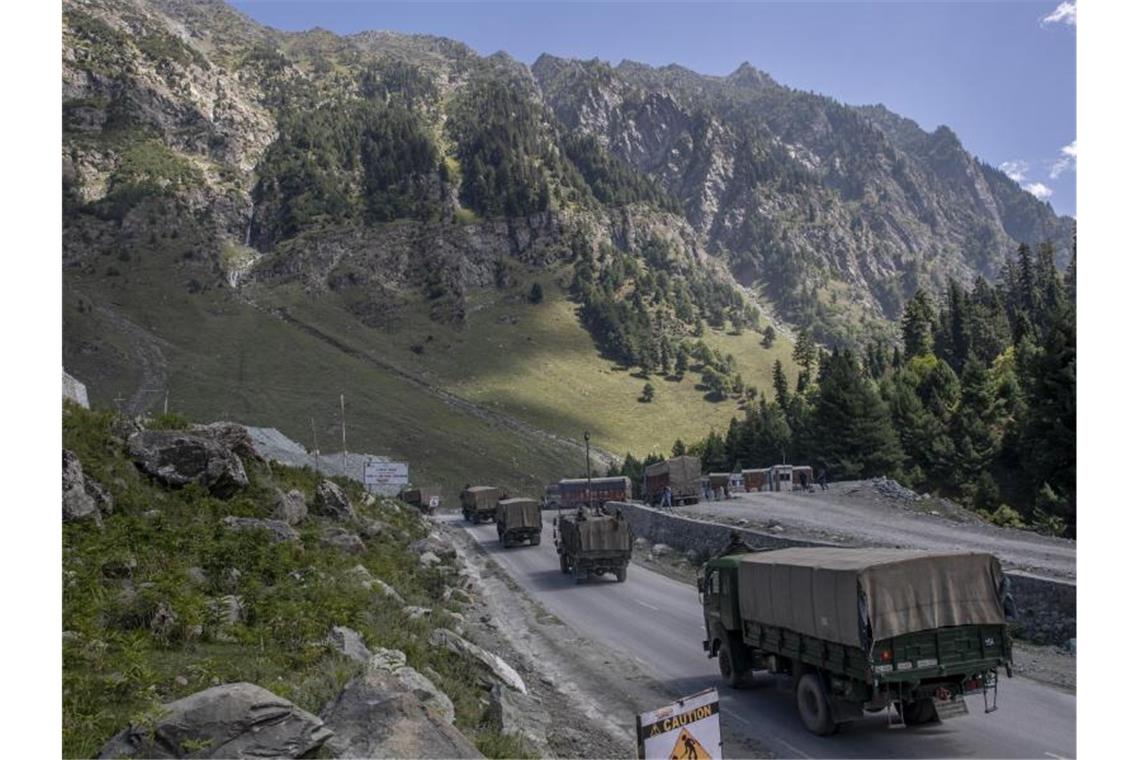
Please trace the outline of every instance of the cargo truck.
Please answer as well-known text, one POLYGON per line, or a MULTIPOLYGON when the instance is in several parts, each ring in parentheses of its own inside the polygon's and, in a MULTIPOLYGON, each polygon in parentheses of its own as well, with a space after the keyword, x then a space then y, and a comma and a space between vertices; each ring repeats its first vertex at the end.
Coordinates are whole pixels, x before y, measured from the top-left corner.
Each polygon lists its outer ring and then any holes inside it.
POLYGON ((631 483, 629 478, 624 476, 613 476, 613 477, 565 479, 559 481, 560 506, 565 509, 572 509, 579 506, 598 507, 609 501, 628 502, 632 497, 631 483))
POLYGON ((400 492, 399 497, 402 501, 418 508, 423 513, 432 515, 441 504, 441 492, 439 488, 433 487, 420 487, 416 488, 407 488, 400 492))
POLYGON ((495 519, 498 534, 503 547, 508 548, 515 544, 524 542, 533 545, 539 545, 541 541, 542 526, 540 505, 536 500, 525 498, 512 498, 499 501, 496 508, 495 519))
POLYGON ((622 516, 619 508, 610 513, 602 508, 596 511, 579 508, 576 513, 560 515, 553 520, 555 528, 555 543, 562 573, 574 573, 577 583, 584 583, 591 575, 600 576, 607 573, 615 574, 618 582, 625 582, 629 562, 632 555, 633 537, 631 524, 622 516))
POLYGON ((644 492, 647 503, 659 505, 666 486, 670 487, 673 505, 696 503, 701 499, 701 461, 697 457, 687 456, 680 456, 646 466, 644 470, 644 492))
POLYGON ((987 713, 996 709, 998 669, 1011 672, 1011 642, 1005 614, 1012 604, 998 560, 984 553, 937 553, 901 550, 814 547, 738 554, 709 560, 698 583, 706 626, 705 650, 710 658, 717 658, 721 675, 733 688, 748 684, 755 670, 792 675, 798 712, 807 730, 828 736, 841 724, 862 718, 865 711, 891 710, 899 725, 916 724, 967 714, 964 695, 982 693, 987 713))
POLYGON ((460 498, 462 513, 465 520, 476 523, 494 519, 499 499, 506 497, 505 491, 497 487, 485 486, 470 486, 461 491, 460 498))

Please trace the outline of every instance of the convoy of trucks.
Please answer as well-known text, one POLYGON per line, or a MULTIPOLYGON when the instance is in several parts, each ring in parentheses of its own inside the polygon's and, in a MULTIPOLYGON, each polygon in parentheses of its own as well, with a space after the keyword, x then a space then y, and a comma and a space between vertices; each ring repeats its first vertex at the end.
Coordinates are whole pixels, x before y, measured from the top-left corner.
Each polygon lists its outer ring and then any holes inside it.
POLYGON ((535 500, 526 498, 510 498, 498 501, 495 516, 497 530, 502 546, 507 549, 517 543, 525 543, 538 546, 541 542, 542 525, 540 504, 535 500))
POLYGON ((721 556, 708 562, 698 583, 706 627, 705 651, 717 660, 722 677, 733 688, 750 682, 754 669, 792 676, 799 717, 807 729, 822 736, 833 733, 838 725, 861 718, 865 712, 895 707, 907 725, 966 714, 964 695, 981 692, 995 704, 999 668, 1011 675, 1011 641, 1006 621, 1005 585, 999 562, 989 554, 824 547, 811 547, 721 556))

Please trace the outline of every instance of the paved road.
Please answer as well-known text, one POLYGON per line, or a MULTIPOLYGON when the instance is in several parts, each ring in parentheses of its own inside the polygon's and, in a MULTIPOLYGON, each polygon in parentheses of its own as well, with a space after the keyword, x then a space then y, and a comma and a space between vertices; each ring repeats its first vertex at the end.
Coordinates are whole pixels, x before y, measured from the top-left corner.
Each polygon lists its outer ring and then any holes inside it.
POLYGON ((782 525, 787 535, 832 540, 838 535, 854 545, 887 546, 939 550, 971 549, 990 552, 999 557, 1005 567, 1072 582, 1076 580, 1076 541, 1049 537, 1022 530, 1000 528, 980 521, 963 522, 928 514, 924 510, 941 508, 934 501, 907 505, 879 497, 865 482, 836 483, 829 491, 806 494, 795 492, 738 494, 732 500, 702 502, 683 511, 688 514, 750 521, 763 531, 765 523, 775 521, 782 525))
POLYGON ((616 584, 609 575, 580 586, 560 572, 548 523, 541 546, 501 550, 493 525, 470 526, 457 517, 441 517, 465 528, 527 593, 583 636, 612 647, 639 661, 648 674, 681 696, 715 685, 721 689, 724 732, 752 736, 781 757, 893 758, 897 757, 1074 758, 1076 697, 1023 679, 999 680, 999 711, 985 716, 980 696, 969 698, 970 715, 940 724, 897 730, 888 729, 883 713, 870 716, 829 738, 814 736, 801 727, 786 680, 763 675, 758 687, 737 692, 721 685, 715 662, 707 658, 701 648, 704 630, 696 589, 632 564, 625 584, 616 584))

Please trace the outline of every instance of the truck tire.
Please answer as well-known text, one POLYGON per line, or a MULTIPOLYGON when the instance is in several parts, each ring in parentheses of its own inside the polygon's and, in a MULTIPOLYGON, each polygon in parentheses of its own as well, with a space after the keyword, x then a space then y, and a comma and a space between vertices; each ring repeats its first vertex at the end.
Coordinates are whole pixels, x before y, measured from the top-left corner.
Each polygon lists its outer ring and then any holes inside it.
POLYGON ((463 519, 467 522, 471 522, 471 517, 470 513, 466 510, 462 510, 463 519))
POLYGON ((742 652, 742 644, 735 641, 731 635, 725 634, 720 640, 720 645, 718 649, 718 665, 722 676, 731 688, 738 689, 744 688, 752 682, 752 675, 745 656, 742 652))
POLYGON ((559 553, 559 560, 561 572, 565 574, 569 573, 570 567, 567 558, 565 554, 559 553))
POLYGON ((627 569, 625 566, 621 566, 615 572, 618 583, 625 582, 627 575, 627 569))
POLYGON ((924 698, 903 703, 902 713, 904 720, 907 725, 919 725, 931 722, 937 719, 937 712, 932 698, 924 698))
POLYGON ((796 684, 796 696, 797 706, 801 721, 808 730, 819 736, 828 736, 836 732, 837 725, 832 715, 830 705, 824 690, 822 680, 817 673, 808 672, 802 674, 796 684))
POLYGON ((575 568, 575 579, 577 584, 582 584, 588 581, 590 574, 588 570, 584 570, 580 568, 575 568))

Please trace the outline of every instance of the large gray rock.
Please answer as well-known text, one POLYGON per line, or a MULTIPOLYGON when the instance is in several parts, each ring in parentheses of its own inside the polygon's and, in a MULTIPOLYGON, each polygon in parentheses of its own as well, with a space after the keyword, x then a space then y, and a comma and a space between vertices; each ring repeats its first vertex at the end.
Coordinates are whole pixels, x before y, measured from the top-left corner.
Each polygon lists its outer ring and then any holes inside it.
POLYGON ((519 735, 529 753, 545 757, 549 754, 546 739, 552 717, 540 705, 534 697, 514 691, 501 684, 492 684, 487 715, 491 723, 503 735, 519 735))
POLYGON ((90 520, 102 526, 102 512, 110 510, 110 498, 99 484, 87 477, 83 471, 79 458, 71 451, 62 449, 62 520, 67 521, 90 520))
POLYGON ((328 728, 334 733, 325 746, 337 757, 370 758, 482 758, 481 753, 449 722, 433 712, 393 674, 379 668, 369 668, 359 677, 351 681, 334 701, 322 712, 328 728))
POLYGON ((196 434, 212 439, 243 459, 260 462, 266 461, 257 450, 249 431, 244 426, 237 423, 221 421, 203 425, 193 425, 191 429, 196 434))
POLYGON ((404 605, 404 599, 395 589, 385 582, 372 576, 368 569, 361 565, 357 565, 348 571, 348 575, 358 580, 362 586, 370 591, 378 592, 397 601, 400 605, 404 605))
POLYGON ((360 633, 350 628, 342 626, 335 626, 328 636, 328 644, 337 652, 357 662, 367 662, 372 658, 372 654, 366 646, 360 633))
POLYGON ((150 476, 169 486, 180 487, 197 482, 219 498, 227 498, 248 485, 249 481, 241 461, 232 451, 208 436, 180 431, 145 431, 132 434, 128 440, 128 451, 137 466, 150 476))
POLYGON ((300 541, 300 536, 289 524, 279 520, 230 516, 222 519, 223 524, 227 529, 237 531, 260 531, 265 532, 268 538, 275 543, 283 541, 300 541))
POLYGON ((398 650, 381 649, 369 661, 368 670, 379 670, 392 675, 399 684, 416 695, 429 711, 444 719, 448 724, 453 724, 455 719, 454 705, 448 696, 443 692, 428 678, 412 667, 407 665, 404 653, 398 650))
POLYGON ((180 758, 184 757, 235 758, 298 757, 320 748, 333 734, 319 718, 265 689, 251 683, 231 683, 210 688, 163 706, 162 714, 155 726, 132 726, 112 738, 99 753, 99 758, 180 758))
POLYGON ((338 484, 329 480, 322 480, 316 488, 314 498, 314 509, 319 514, 339 520, 351 520, 355 518, 355 512, 347 496, 338 484))
POLYGON ((276 519, 295 525, 303 521, 308 516, 308 510, 303 493, 295 488, 285 493, 279 493, 276 500, 274 511, 272 516, 276 519))
POLYGON ((444 628, 438 628, 433 630, 429 637, 429 643, 449 650, 456 654, 476 660, 488 669, 492 674, 506 685, 524 694, 528 693, 526 685, 517 672, 499 656, 489 652, 452 631, 444 628))
POLYGON ((453 545, 445 541, 437 535, 434 534, 419 540, 411 544, 410 548, 416 555, 423 555, 429 552, 440 558, 454 559, 456 556, 456 550, 453 545))

